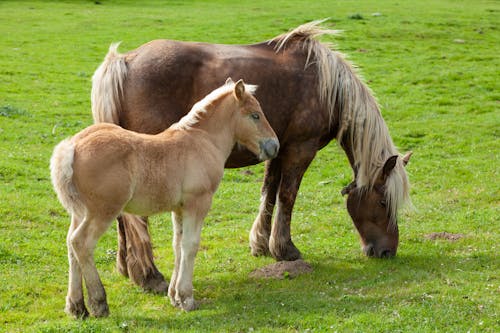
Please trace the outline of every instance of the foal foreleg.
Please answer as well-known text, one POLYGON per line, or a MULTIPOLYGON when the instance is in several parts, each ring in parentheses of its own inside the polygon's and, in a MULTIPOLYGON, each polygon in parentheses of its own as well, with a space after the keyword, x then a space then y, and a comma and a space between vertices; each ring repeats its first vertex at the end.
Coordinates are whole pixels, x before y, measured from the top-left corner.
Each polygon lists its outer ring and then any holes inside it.
POLYGON ((269 240, 271 232, 272 217, 274 208, 276 201, 276 196, 281 176, 281 167, 279 158, 277 158, 266 162, 266 171, 263 184, 261 191, 261 201, 258 214, 254 222, 249 235, 249 241, 252 255, 256 256, 263 255, 270 255, 269 246, 269 240))
POLYGON ((177 212, 174 224, 174 249, 176 252, 176 259, 175 268, 169 290, 169 295, 173 304, 181 308, 186 311, 190 311, 196 309, 196 304, 193 295, 193 282, 194 262, 198 250, 203 220, 211 206, 212 194, 207 194, 202 196, 198 196, 192 200, 185 202, 182 212, 177 212), (176 218, 182 216, 181 220, 176 218), (175 287, 175 295, 174 292, 174 285, 175 287))
POLYGON ((194 310, 196 306, 193 295, 193 282, 194 262, 199 247, 201 231, 203 220, 188 215, 183 218, 182 237, 180 244, 181 253, 177 277, 176 286, 175 303, 180 305, 183 310, 188 311, 194 310))
POLYGON ((182 228, 182 212, 172 212, 173 238, 172 242, 174 253, 174 270, 173 270, 168 291, 168 295, 172 305, 176 307, 180 307, 180 304, 177 303, 175 299, 176 293, 176 284, 179 270, 181 255, 181 250, 182 228))
POLYGON ((72 214, 71 222, 67 236, 67 244, 69 268, 68 293, 67 292, 65 311, 66 313, 75 317, 76 318, 83 318, 87 317, 89 313, 85 306, 84 302, 82 280, 82 275, 80 267, 70 242, 73 233, 80 223, 80 219, 73 215, 72 214))

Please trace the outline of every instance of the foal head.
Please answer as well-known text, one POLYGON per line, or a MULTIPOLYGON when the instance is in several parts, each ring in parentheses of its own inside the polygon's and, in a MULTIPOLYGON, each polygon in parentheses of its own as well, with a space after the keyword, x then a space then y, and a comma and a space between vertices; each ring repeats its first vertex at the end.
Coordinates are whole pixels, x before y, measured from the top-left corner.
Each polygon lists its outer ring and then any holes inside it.
MULTIPOLYGON (((397 251, 399 236, 396 213, 391 204, 392 199, 388 189, 390 185, 389 178, 397 165, 399 156, 391 156, 385 163, 378 178, 371 188, 357 188, 355 180, 341 191, 343 195, 348 194, 347 203, 347 209, 360 235, 363 251, 368 257, 387 258, 395 256, 397 251)), ((411 153, 407 153, 402 160, 404 166, 408 163, 411 153)))
MULTIPOLYGON (((243 80, 239 80, 234 86, 234 90, 233 95, 238 106, 238 110, 235 114, 236 120, 236 125, 235 132, 237 142, 245 147, 259 157, 260 161, 271 159, 277 156, 279 149, 279 141, 274 131, 268 122, 257 99, 252 95, 253 89, 246 89, 243 80)), ((225 84, 234 84, 230 77, 225 84)), ((246 86, 250 88, 255 86, 246 86)))

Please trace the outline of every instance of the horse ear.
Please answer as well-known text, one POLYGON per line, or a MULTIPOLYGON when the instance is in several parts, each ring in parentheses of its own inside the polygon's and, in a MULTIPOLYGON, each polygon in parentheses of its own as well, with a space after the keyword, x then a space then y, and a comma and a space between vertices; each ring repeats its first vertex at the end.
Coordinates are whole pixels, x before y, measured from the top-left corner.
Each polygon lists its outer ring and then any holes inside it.
POLYGON ((383 167, 383 176, 385 180, 390 174, 396 165, 398 155, 395 155, 388 158, 383 167))
POLYGON ((356 181, 354 181, 352 182, 348 185, 343 188, 341 192, 342 197, 343 196, 350 193, 356 186, 356 181))
POLYGON ((402 159, 403 161, 404 166, 406 166, 408 163, 413 153, 414 152, 410 151, 406 153, 402 159))
POLYGON ((244 83, 242 79, 239 79, 235 85, 234 90, 234 91, 236 98, 241 101, 243 99, 245 92, 245 87, 244 83))
POLYGON ((234 83, 234 81, 230 78, 232 77, 228 77, 225 83, 225 85, 228 85, 234 83))

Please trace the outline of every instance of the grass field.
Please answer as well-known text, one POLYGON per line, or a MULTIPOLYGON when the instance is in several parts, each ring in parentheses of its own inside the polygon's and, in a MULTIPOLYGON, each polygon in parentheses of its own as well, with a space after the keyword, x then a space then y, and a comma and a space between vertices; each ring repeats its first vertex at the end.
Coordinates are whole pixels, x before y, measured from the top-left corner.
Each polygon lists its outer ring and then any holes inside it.
MULTIPOLYGON (((500 3, 496 1, 281 1, 97 1, 0 1, 0 332, 13 332, 343 332, 498 332, 500 328, 500 192, 499 168, 500 142, 500 3), (334 141, 320 152, 302 182, 293 217, 292 230, 293 240, 315 271, 293 279, 263 280, 247 277, 252 270, 273 262, 272 258, 255 258, 249 254, 248 233, 258 208, 263 166, 227 171, 205 224, 195 268, 195 297, 202 301, 200 309, 186 314, 172 307, 164 296, 147 294, 117 273, 114 267, 116 244, 115 225, 101 240, 96 251, 96 262, 108 294, 111 316, 105 319, 71 320, 63 311, 67 284, 66 233, 70 220, 53 192, 47 167, 54 144, 91 124, 90 101, 91 76, 103 58, 111 41, 122 41, 121 50, 132 49, 152 39, 164 38, 224 43, 250 43, 265 40, 305 22, 330 16, 328 26, 345 31, 332 41, 359 66, 364 77, 377 96, 393 138, 400 151, 415 151, 408 168, 415 210, 402 213, 400 221, 400 248, 394 260, 375 260, 364 257, 339 190, 353 177, 346 158, 334 141), (437 231, 461 235, 458 240, 425 237, 437 231)), ((173 263, 170 216, 153 217, 151 227, 158 267, 169 278, 173 263)))

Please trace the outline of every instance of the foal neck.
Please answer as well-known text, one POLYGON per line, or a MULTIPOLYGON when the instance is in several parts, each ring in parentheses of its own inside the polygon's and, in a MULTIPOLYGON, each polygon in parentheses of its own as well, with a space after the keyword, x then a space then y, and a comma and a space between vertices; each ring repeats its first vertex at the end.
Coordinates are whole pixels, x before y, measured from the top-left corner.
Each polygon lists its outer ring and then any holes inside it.
POLYGON ((173 128, 188 131, 197 131, 204 134, 222 153, 226 160, 236 142, 235 135, 235 126, 234 117, 236 105, 232 98, 231 94, 228 92, 206 102, 207 97, 194 105, 190 112, 177 123, 172 126, 173 128))

